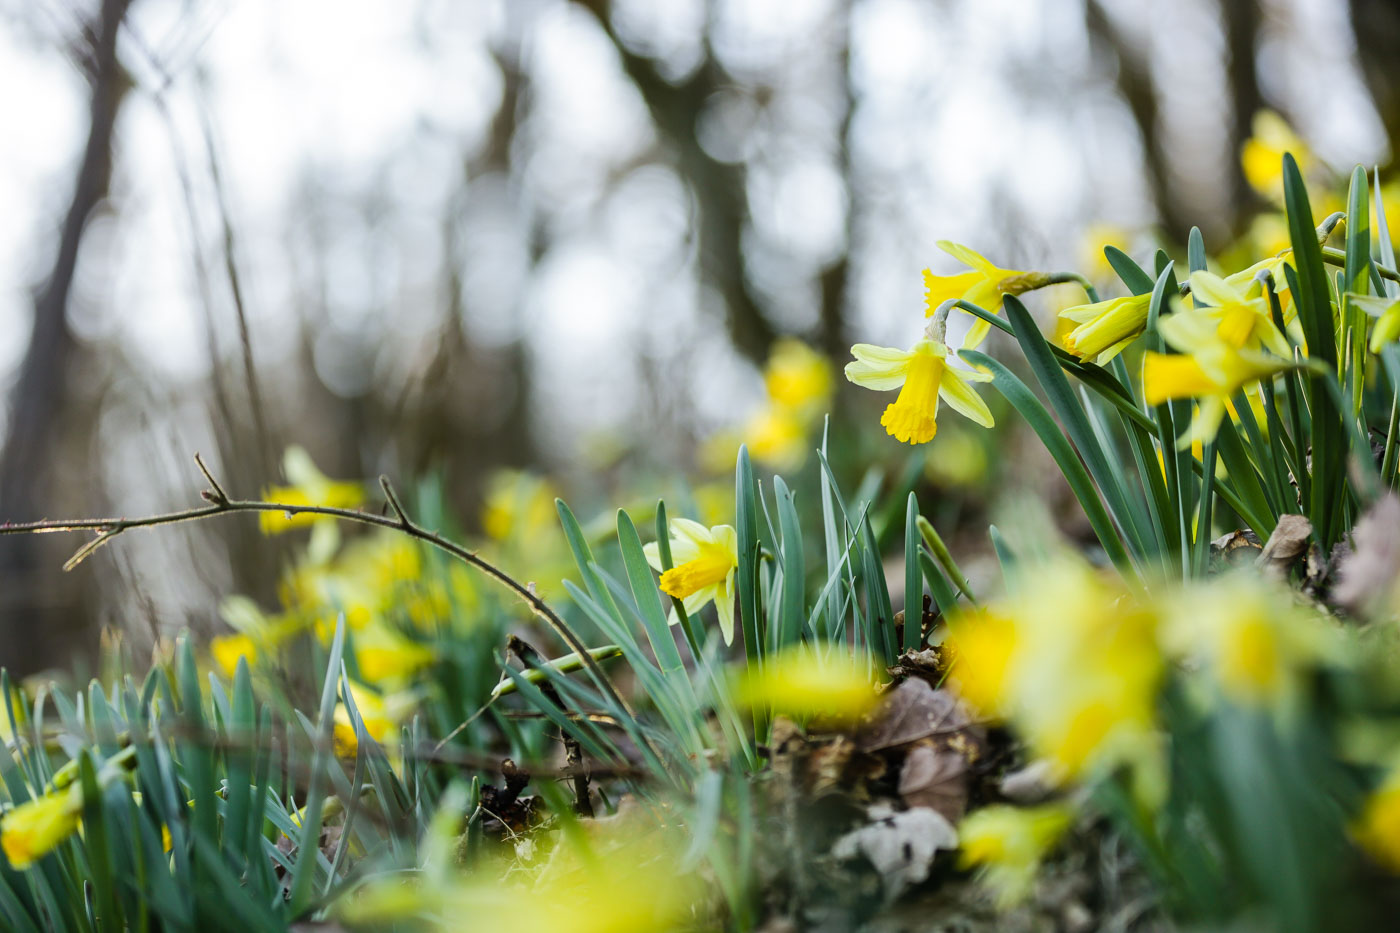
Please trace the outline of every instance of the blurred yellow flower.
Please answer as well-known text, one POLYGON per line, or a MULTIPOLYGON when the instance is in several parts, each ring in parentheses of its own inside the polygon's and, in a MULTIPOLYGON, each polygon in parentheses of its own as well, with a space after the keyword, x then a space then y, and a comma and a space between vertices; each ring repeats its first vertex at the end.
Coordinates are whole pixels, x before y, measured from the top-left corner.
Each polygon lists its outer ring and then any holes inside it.
POLYGON ((846 379, 857 385, 879 391, 901 389, 896 401, 887 406, 881 421, 891 436, 908 443, 923 443, 932 439, 936 432, 936 415, 940 399, 962 415, 985 427, 993 426, 994 420, 986 404, 969 383, 991 381, 991 374, 959 369, 946 364, 948 348, 941 342, 926 337, 918 341, 910 351, 857 343, 851 350, 856 359, 845 367, 846 379))
MULTIPOLYGON (((696 614, 711 600, 715 603, 721 629, 726 645, 732 644, 734 629, 734 579, 738 563, 737 534, 730 525, 717 525, 710 528, 688 519, 677 518, 670 521, 670 546, 674 567, 668 571, 662 567, 658 543, 645 544, 644 553, 650 565, 661 574, 659 585, 661 590, 668 595, 681 600, 687 614, 696 614)), ((670 618, 671 625, 678 624, 678 617, 673 609, 670 618)))
POLYGON ((875 706, 879 698, 874 686, 874 670, 869 663, 855 656, 843 643, 824 651, 809 645, 792 646, 766 659, 761 669, 745 666, 734 682, 732 692, 735 702, 741 706, 767 708, 778 714, 802 719, 813 718, 825 723, 849 723, 859 720, 875 706))
POLYGON ((519 470, 501 470, 491 476, 487 483, 487 490, 480 518, 483 531, 498 542, 514 536, 525 540, 555 527, 556 520, 555 501, 556 493, 551 484, 541 476, 519 470))
POLYGON ((821 414, 829 402, 834 389, 830 362, 803 342, 789 337, 775 343, 764 370, 764 383, 770 400, 776 405, 786 409, 795 416, 809 417, 821 414))
POLYGON ((1286 340, 1274 324, 1267 299, 1246 285, 1246 291, 1241 291, 1239 286, 1244 282, 1232 283, 1205 270, 1191 273, 1190 280, 1194 312, 1216 321, 1218 337, 1231 347, 1244 350, 1267 349, 1281 358, 1291 358, 1292 352, 1286 340), (1254 293, 1256 297, 1248 297, 1248 293, 1254 293))
POLYGON ((1164 661, 1156 641, 1156 615, 1127 590, 1119 578, 1102 575, 1079 560, 1067 556, 1027 573, 1013 596, 985 610, 957 615, 949 621, 953 665, 948 676, 958 692, 980 711, 1009 720, 1035 756, 1049 763, 1052 780, 1063 784, 1126 764, 1133 769, 1137 793, 1145 802, 1156 802, 1165 790, 1156 713, 1157 689, 1164 673, 1164 661))
POLYGON ((1091 279, 1097 282, 1113 280, 1115 274, 1112 266, 1108 261, 1104 252, 1105 247, 1112 246, 1129 253, 1131 244, 1135 237, 1134 231, 1120 225, 1100 222, 1095 222, 1087 226, 1080 235, 1077 260, 1078 266, 1091 279))
POLYGON ((1038 867, 1045 856, 1065 834, 1073 822, 1073 811, 1065 804, 1054 803, 1024 808, 1005 805, 987 806, 971 813, 959 823, 960 868, 981 867, 983 881, 991 887, 1003 907, 1011 906, 1023 900, 1030 892, 1038 867))
MULTIPOLYGON (((288 447, 284 457, 284 472, 291 485, 264 489, 263 498, 271 502, 293 506, 319 506, 341 508, 353 508, 363 503, 365 497, 362 486, 357 483, 330 480, 317 468, 307 452, 299 446, 288 447)), ((259 514, 261 531, 266 534, 277 534, 296 528, 336 521, 333 517, 308 513, 293 514, 266 511, 259 514)))
POLYGON ((257 657, 257 645, 250 636, 240 633, 234 633, 215 637, 211 639, 209 647, 211 657, 226 678, 232 679, 236 673, 237 663, 240 658, 246 658, 250 668, 257 657))
POLYGON ((1214 438, 1227 409, 1227 403, 1236 392, 1259 379, 1271 376, 1289 367, 1292 361, 1251 350, 1241 350, 1221 339, 1215 320, 1204 312, 1182 310, 1164 317, 1157 327, 1168 344, 1180 351, 1180 355, 1147 352, 1144 356, 1143 385, 1145 402, 1151 406, 1171 399, 1198 398, 1198 408, 1189 428, 1178 441, 1183 447, 1197 440, 1208 441, 1214 438))
MULTIPOLYGON (((382 746, 394 745, 395 731, 416 703, 410 694, 399 693, 386 696, 362 684, 346 681, 344 687, 348 690, 368 736, 382 746)), ((336 754, 345 757, 354 757, 358 748, 358 736, 344 699, 338 701, 334 713, 333 738, 336 754)))
POLYGON ((1400 874, 1400 767, 1393 767, 1382 783, 1365 802, 1361 815, 1351 828, 1352 836, 1368 854, 1391 873, 1400 874))
MULTIPOLYGON (((742 443, 746 444, 754 458, 779 469, 799 467, 807 453, 807 425, 792 409, 780 405, 768 404, 751 416, 742 429, 742 443)), ((735 451, 731 449, 725 457, 726 465, 731 467, 735 451)))
POLYGON ((1282 161, 1284 153, 1291 153, 1297 162, 1301 173, 1305 176, 1312 170, 1315 160, 1309 148, 1280 115, 1271 110, 1260 110, 1254 114, 1252 121, 1252 136, 1242 144, 1240 156, 1242 169, 1248 183, 1263 196, 1280 203, 1283 199, 1282 182, 1282 161))
POLYGON ((987 608, 958 610, 948 617, 949 639, 947 643, 952 652, 949 679, 959 694, 984 715, 1004 716, 1011 708, 1007 677, 1017 641, 1016 623, 1009 617, 987 608))
POLYGON ((376 686, 388 685, 395 686, 404 684, 420 670, 433 662, 436 656, 431 648, 413 640, 383 625, 371 625, 353 634, 352 642, 356 666, 362 679, 376 686))
POLYGON ((1099 302, 1070 307, 1059 312, 1059 316, 1079 324, 1065 336, 1065 349, 1082 359, 1094 358, 1095 363, 1103 365, 1116 356, 1144 331, 1147 322, 1151 293, 1142 295, 1120 297, 1099 302))
POLYGON ((1341 642, 1316 615, 1296 605, 1288 591, 1253 574, 1239 572, 1189 586, 1170 600, 1162 640, 1176 655, 1191 659, 1208 674, 1223 696, 1235 704, 1286 712, 1293 707, 1312 669, 1320 663, 1341 661, 1341 642))
MULTIPOLYGON (((1049 284, 1049 277, 1043 273, 1004 269, 995 265, 980 254, 965 246, 947 241, 939 241, 938 247, 968 267, 970 271, 948 276, 937 276, 927 269, 923 273, 926 294, 926 316, 932 316, 940 305, 950 300, 961 299, 994 313, 1000 310, 1004 295, 1017 295, 1049 284)), ((990 331, 990 324, 979 318, 974 320, 963 344, 968 350, 977 347, 990 331)))
POLYGON ((82 807, 82 798, 79 786, 75 784, 66 790, 37 797, 19 805, 0 816, 0 842, 11 867, 18 870, 25 869, 50 852, 75 832, 79 826, 82 807))

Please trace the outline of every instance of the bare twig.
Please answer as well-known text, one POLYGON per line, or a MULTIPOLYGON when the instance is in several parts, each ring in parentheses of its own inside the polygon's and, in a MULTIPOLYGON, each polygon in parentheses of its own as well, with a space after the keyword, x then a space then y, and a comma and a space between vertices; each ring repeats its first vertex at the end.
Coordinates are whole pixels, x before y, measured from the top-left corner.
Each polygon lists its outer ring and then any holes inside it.
MULTIPOLYGON (((567 730, 560 728, 560 736, 565 752, 567 765, 576 769, 573 779, 576 812, 583 816, 592 817, 594 813, 590 798, 588 771, 583 768, 583 756, 580 744, 567 730)), ((535 648, 517 636, 511 635, 508 640, 508 650, 515 654, 526 668, 541 668, 543 660, 535 648)), ((565 714, 570 711, 553 685, 546 680, 540 684, 541 693, 565 714)))
MULTIPOLYGON (((280 512, 289 516, 305 514, 318 515, 393 529, 437 548, 482 572, 518 597, 577 654, 610 700, 629 717, 636 719, 636 712, 607 676, 577 634, 533 590, 478 554, 411 520, 403 510, 386 478, 380 478, 395 513, 394 517, 344 508, 230 498, 213 478, 201 459, 197 458, 201 470, 209 478, 213 489, 203 491, 208 505, 149 516, 50 520, 0 524, 0 535, 49 533, 91 530, 97 535, 80 547, 63 567, 70 570, 105 544, 128 530, 191 522, 231 513, 280 512)), ((648 736, 639 732, 641 739, 659 762, 665 759, 648 736)))

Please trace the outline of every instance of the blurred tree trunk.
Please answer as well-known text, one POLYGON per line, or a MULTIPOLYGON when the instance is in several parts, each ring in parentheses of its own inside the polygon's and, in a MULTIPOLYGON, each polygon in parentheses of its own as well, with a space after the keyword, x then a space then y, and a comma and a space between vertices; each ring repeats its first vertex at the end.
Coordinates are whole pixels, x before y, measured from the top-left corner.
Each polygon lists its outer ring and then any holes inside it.
POLYGON ((1185 243, 1191 224, 1172 188, 1168 155, 1161 132, 1158 91, 1151 77, 1150 64, 1128 37, 1119 30, 1099 0, 1086 0, 1085 16, 1086 28, 1091 41, 1102 48, 1093 53, 1097 59, 1105 52, 1111 54, 1118 64, 1116 79, 1117 90, 1127 106, 1137 128, 1142 142, 1147 182, 1163 233, 1170 242, 1185 243))
POLYGON ((1356 41, 1358 59, 1362 73, 1385 131, 1393 160, 1397 142, 1400 138, 1400 67, 1397 63, 1397 56, 1400 52, 1400 5, 1394 0, 1349 0, 1352 26, 1356 41))
MULTIPOLYGON (((112 174, 113 131, 128 82, 117 55, 117 36, 132 0, 103 0, 96 16, 85 32, 86 48, 81 52, 91 90, 88 137, 50 273, 35 297, 32 335, 11 398, 8 431, 0 462, 0 519, 19 522, 41 518, 52 504, 55 475, 60 465, 60 432, 76 347, 66 319, 70 292, 86 225, 107 196, 112 174)), ((76 647, 73 638, 85 624, 72 588, 55 579, 59 567, 47 565, 55 553, 45 536, 13 536, 0 539, 0 577, 4 582, 5 601, 0 612, 0 661, 20 674, 67 660, 76 647)))
POLYGON ((662 74, 654 60, 631 51, 612 28, 608 0, 576 0, 595 15, 602 29, 615 45, 625 71, 639 91, 662 138, 675 149, 678 170, 690 186, 697 203, 701 275, 716 288, 725 302, 727 328, 734 347, 749 359, 761 364, 777 335, 747 279, 742 242, 748 214, 744 165, 725 163, 710 156, 701 145, 696 133, 696 122, 704 105, 715 91, 731 82, 710 51, 707 40, 705 60, 681 83, 672 83, 662 74))
POLYGON ((1227 143, 1229 198, 1228 228, 1234 237, 1242 234, 1248 221, 1267 205, 1245 179, 1240 154, 1243 145, 1250 135, 1254 115, 1265 106, 1257 77, 1257 43, 1261 20, 1261 13, 1257 0, 1219 0, 1226 43, 1226 71, 1232 105, 1232 115, 1227 143))

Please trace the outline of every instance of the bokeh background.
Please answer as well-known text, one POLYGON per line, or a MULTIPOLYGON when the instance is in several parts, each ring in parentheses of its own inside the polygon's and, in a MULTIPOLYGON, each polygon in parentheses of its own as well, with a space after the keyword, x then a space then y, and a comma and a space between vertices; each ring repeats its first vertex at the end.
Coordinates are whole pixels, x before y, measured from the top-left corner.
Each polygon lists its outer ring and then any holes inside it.
MULTIPOLYGON (((282 450, 300 443, 332 477, 438 478, 464 533, 480 531, 483 504, 505 469, 526 471, 599 506, 714 470, 706 451, 763 412, 763 364, 781 338, 796 336, 840 365, 854 340, 906 345, 922 326, 922 269, 955 270, 935 241, 962 241, 1009 268, 1099 270, 1094 246, 1113 241, 1136 255, 1180 247, 1194 223, 1214 250, 1247 235, 1272 206, 1246 179, 1239 156, 1261 110, 1281 113, 1315 156, 1316 175, 1387 162, 1400 132, 1400 5, 1388 0, 627 0, 1 0, 0 5, 0 377, 7 401, 0 416, 0 520, 154 512, 196 503, 201 481, 190 456, 200 450, 231 492, 251 495, 281 480, 282 450)), ((215 630, 219 595, 237 591, 270 599, 292 544, 232 518, 126 537, 68 576, 59 567, 80 540, 64 536, 0 537, 0 663, 20 672, 93 665, 105 625, 147 644, 182 629, 215 630)), ((926 473, 953 509, 976 499, 978 477, 1008 474, 1035 487, 1035 462, 1009 441, 926 473)), ((878 400, 842 389, 832 405, 854 423, 878 411, 878 400)), ((883 436, 871 456, 908 456, 883 436)))

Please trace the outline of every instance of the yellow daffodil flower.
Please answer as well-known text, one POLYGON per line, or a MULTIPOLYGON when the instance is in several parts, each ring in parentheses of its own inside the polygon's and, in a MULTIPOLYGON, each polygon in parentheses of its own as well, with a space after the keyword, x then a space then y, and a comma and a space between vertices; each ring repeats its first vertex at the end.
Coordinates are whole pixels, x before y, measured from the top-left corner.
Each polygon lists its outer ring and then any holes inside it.
POLYGON ((412 640, 382 624, 374 624, 354 633, 352 641, 356 665, 360 677, 370 684, 396 686, 407 682, 420 670, 433 662, 436 656, 430 647, 412 640))
MULTIPOLYGON (((737 533, 731 525, 718 525, 708 528, 690 519, 676 518, 670 522, 670 546, 674 567, 668 571, 663 569, 658 545, 654 542, 646 545, 643 550, 650 565, 661 574, 659 585, 661 590, 668 595, 681 600, 687 614, 697 614, 709 601, 715 603, 721 629, 726 645, 732 644, 734 631, 734 581, 738 564, 737 533)), ((678 617, 673 610, 669 622, 674 625, 678 623, 678 617)))
POLYGON ((549 482, 542 477, 527 472, 515 470, 502 470, 494 474, 487 482, 487 491, 480 519, 483 531, 497 542, 514 536, 526 541, 554 529, 557 520, 554 503, 556 492, 549 482))
POLYGON ((1007 720, 1023 738, 1034 755, 1048 763, 1052 780, 1063 784, 1126 765, 1132 769, 1137 793, 1145 802, 1157 802, 1166 790, 1156 718, 1157 689, 1166 667, 1156 641, 1157 616, 1126 590, 1120 579, 1103 576, 1081 561, 1066 557, 1028 573, 1014 597, 978 612, 957 615, 949 621, 950 683, 979 711, 1007 720))
POLYGON ((908 351, 857 343, 851 350, 856 359, 845 367, 846 379, 857 385, 879 391, 901 389, 898 398, 887 407, 881 421, 891 436, 908 443, 923 443, 932 439, 936 432, 936 415, 940 398, 961 414, 984 427, 992 427, 995 421, 986 405, 969 383, 991 381, 991 374, 960 369, 947 365, 948 348, 941 342, 926 337, 918 342, 908 351))
POLYGON ((0 843, 12 869, 24 870, 62 843, 78 829, 82 810, 82 798, 79 786, 75 784, 66 790, 37 797, 19 805, 0 816, 0 843))
POLYGON ((974 610, 959 610, 948 618, 949 639, 946 643, 951 649, 953 662, 949 670, 949 677, 957 692, 982 714, 988 716, 1003 716, 1011 711, 1007 675, 1017 642, 1016 624, 1010 617, 985 607, 974 610))
POLYGON ((1374 860, 1393 874, 1400 874, 1400 765, 1392 768, 1379 788, 1371 794, 1365 803, 1361 814, 1351 829, 1352 836, 1374 860))
MULTIPOLYGON (((773 467, 782 469, 799 467, 807 454, 807 425, 794 410, 781 405, 767 404, 747 420, 742 430, 742 443, 746 444, 754 458, 773 467)), ((730 446, 725 458, 726 466, 731 467, 738 444, 730 446)))
POLYGON ((834 389, 830 362, 803 342, 789 337, 775 342, 764 370, 764 384, 771 403, 799 416, 820 415, 826 408, 834 389))
POLYGON ((1385 298, 1352 294, 1348 296, 1351 302, 1371 316, 1377 318, 1369 342, 1370 353, 1379 353, 1384 346, 1400 338, 1400 299, 1385 298))
POLYGON ((1245 573, 1236 573, 1188 588, 1169 601, 1163 632, 1163 643, 1176 655, 1186 658, 1210 675, 1220 694, 1235 704, 1287 713, 1294 705, 1312 669, 1320 663, 1341 662, 1341 644, 1322 620, 1295 604, 1289 594, 1257 576, 1245 573))
POLYGON ((211 640, 209 646, 210 654, 215 663, 226 678, 232 679, 235 675, 239 658, 246 658, 251 668, 258 655, 256 642, 248 635, 241 633, 234 633, 215 637, 211 640))
MULTIPOLYGON (((384 695, 364 685, 347 681, 346 685, 368 736, 381 745, 392 745, 396 730, 416 703, 416 698, 406 693, 384 695)), ((358 748, 358 737, 347 706, 342 698, 337 704, 334 713, 333 740, 336 753, 343 757, 354 757, 358 748)))
POLYGON ((741 706, 767 708, 778 714, 835 724, 855 722, 875 707, 879 697, 874 688, 874 673, 871 665, 856 657, 843 645, 834 646, 825 653, 806 645, 791 647, 766 660, 760 671, 746 666, 735 681, 732 692, 735 702, 741 706))
POLYGON ((1079 324, 1065 336, 1064 348, 1083 360, 1092 358, 1101 366, 1116 356, 1145 330, 1151 298, 1150 294, 1120 297, 1098 302, 1071 307, 1061 311, 1059 316, 1079 324))
POLYGON ((1277 202, 1282 202, 1282 161, 1284 153, 1291 153, 1297 162, 1300 170, 1305 176, 1311 171, 1315 161, 1310 150, 1281 116, 1272 110, 1262 110, 1255 113, 1252 120, 1252 136, 1243 143, 1240 155, 1243 172, 1248 183, 1263 196, 1277 202))
POLYGON ((1189 281, 1193 298, 1193 312, 1202 314, 1217 321, 1217 333, 1221 340, 1236 349, 1251 350, 1267 349, 1279 357, 1290 358, 1292 353, 1287 341, 1274 324, 1267 299, 1260 295, 1251 298, 1235 284, 1212 273, 1202 270, 1191 274, 1189 281))
POLYGON ((984 807, 969 814, 959 823, 960 868, 981 867, 983 881, 993 889, 1001 906, 1008 907, 1022 901, 1030 892, 1038 867, 1045 856, 1065 834, 1073 822, 1073 811, 1065 804, 1054 803, 1026 808, 1002 805, 984 807))
MULTIPOLYGON (((940 305, 950 300, 962 299, 995 314, 1001 307, 1003 296, 1020 294, 1049 284, 1049 277, 1043 273, 1003 269, 995 265, 978 253, 965 246, 947 241, 939 241, 938 245, 942 250, 969 267, 970 271, 948 276, 937 276, 927 269, 922 273, 926 290, 927 316, 932 316, 940 305)), ((979 318, 974 320, 963 344, 968 349, 975 348, 984 340, 990 329, 989 323, 979 318)))
POLYGON ((1182 310, 1163 318, 1158 325, 1159 331, 1168 344, 1180 351, 1180 356, 1148 351, 1144 356, 1143 387, 1146 404, 1155 405, 1173 399, 1198 398, 1198 408, 1188 431, 1178 441, 1182 448, 1196 440, 1208 441, 1213 439, 1227 410, 1227 403, 1236 392, 1257 380, 1271 376, 1289 367, 1289 360, 1235 347, 1220 337, 1216 320, 1204 312, 1182 310))
MULTIPOLYGON (((294 506, 320 506, 340 508, 354 508, 364 502, 364 490, 358 483, 331 480, 316 467, 309 454, 298 445, 288 448, 284 457, 284 471, 291 485, 264 489, 263 496, 267 501, 294 506)), ((295 528, 308 526, 334 528, 336 520, 332 517, 308 513, 260 512, 260 527, 264 534, 278 534, 295 528)))

